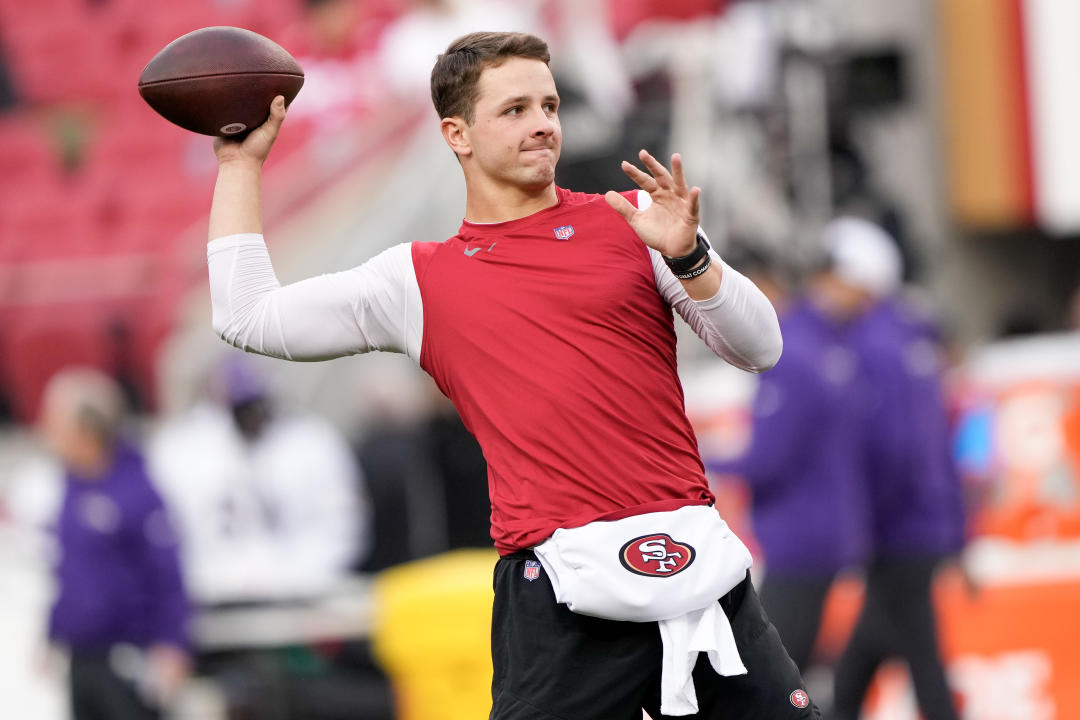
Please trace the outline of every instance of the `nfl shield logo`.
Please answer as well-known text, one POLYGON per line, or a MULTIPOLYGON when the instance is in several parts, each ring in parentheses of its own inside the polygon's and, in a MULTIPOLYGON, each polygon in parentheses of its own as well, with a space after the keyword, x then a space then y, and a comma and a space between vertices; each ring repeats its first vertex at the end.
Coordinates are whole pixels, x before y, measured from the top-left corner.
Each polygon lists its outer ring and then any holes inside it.
POLYGON ((540 573, 541 563, 537 561, 527 560, 525 563, 524 574, 524 578, 530 582, 538 579, 540 573))
POLYGON ((556 228, 553 231, 556 238, 560 240, 567 240, 574 235, 574 228, 569 225, 556 228))

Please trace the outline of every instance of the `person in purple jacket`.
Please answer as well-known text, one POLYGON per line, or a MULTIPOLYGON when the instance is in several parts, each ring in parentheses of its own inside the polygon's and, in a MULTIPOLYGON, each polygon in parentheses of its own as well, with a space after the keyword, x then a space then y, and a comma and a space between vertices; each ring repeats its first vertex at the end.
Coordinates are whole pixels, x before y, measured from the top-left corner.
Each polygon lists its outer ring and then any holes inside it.
POLYGON ((43 397, 40 428, 45 443, 65 468, 64 498, 55 524, 60 554, 56 568, 57 594, 48 619, 49 640, 67 651, 70 657, 70 698, 74 720, 132 720, 159 717, 159 711, 175 693, 188 673, 188 601, 182 581, 175 536, 161 499, 151 485, 139 453, 123 439, 124 405, 120 388, 112 379, 94 369, 66 369, 51 379, 43 397))
POLYGON ((927 720, 956 720, 958 716, 945 680, 931 599, 931 586, 935 568, 944 558, 959 553, 964 543, 965 517, 961 484, 950 454, 950 435, 941 383, 942 355, 937 330, 931 321, 913 305, 896 295, 883 300, 859 322, 853 333, 856 348, 868 378, 869 402, 863 437, 872 532, 872 554, 867 568, 865 601, 856 628, 836 670, 834 696, 835 718, 855 720, 875 671, 885 660, 895 657, 907 661, 921 712, 927 720))
POLYGON ((864 563, 869 540, 867 501, 861 466, 865 379, 853 341, 853 329, 878 296, 898 281, 900 261, 896 248, 882 233, 866 235, 862 221, 842 219, 831 222, 822 233, 828 260, 807 282, 805 291, 781 309, 781 329, 786 342, 784 355, 772 371, 761 376, 753 404, 752 440, 747 451, 734 461, 706 463, 710 471, 745 478, 751 491, 751 521, 765 559, 765 577, 761 590, 762 602, 796 664, 805 674, 818 632, 826 594, 839 571, 864 563))

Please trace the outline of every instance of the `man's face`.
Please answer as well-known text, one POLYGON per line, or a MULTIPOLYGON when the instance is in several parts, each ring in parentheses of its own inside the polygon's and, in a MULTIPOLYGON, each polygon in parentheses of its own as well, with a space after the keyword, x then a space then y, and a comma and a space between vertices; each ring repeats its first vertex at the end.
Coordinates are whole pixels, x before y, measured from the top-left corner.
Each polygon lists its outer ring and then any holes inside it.
POLYGON ((76 407, 72 401, 57 392, 44 398, 37 428, 39 436, 47 450, 53 454, 65 465, 71 467, 77 465, 87 452, 87 448, 92 444, 92 440, 82 428, 78 420, 76 407))
POLYGON ((543 189, 554 182, 555 169, 561 150, 561 130, 557 113, 559 101, 551 71, 543 61, 523 58, 509 58, 500 65, 484 69, 478 83, 479 95, 474 111, 474 123, 465 130, 475 171, 500 184, 509 184, 529 190, 543 189))

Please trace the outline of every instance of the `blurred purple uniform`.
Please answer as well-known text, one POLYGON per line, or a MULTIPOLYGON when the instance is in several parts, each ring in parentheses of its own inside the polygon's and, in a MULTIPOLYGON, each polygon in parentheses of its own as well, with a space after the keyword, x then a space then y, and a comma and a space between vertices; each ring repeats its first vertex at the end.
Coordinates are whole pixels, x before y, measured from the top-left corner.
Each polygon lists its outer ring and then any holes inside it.
POLYGON ((770 372, 762 375, 753 406, 752 442, 745 455, 731 462, 707 462, 710 471, 738 475, 746 479, 752 491, 752 520, 755 534, 764 552, 768 573, 827 576, 864 558, 866 545, 865 504, 860 475, 861 380, 857 360, 850 346, 849 326, 836 323, 806 301, 800 301, 780 318, 785 344, 784 355, 770 372))
POLYGON ((868 379, 867 413, 865 453, 873 533, 872 554, 879 557, 896 557, 957 552, 964 544, 964 512, 960 483, 951 456, 950 430, 941 385, 941 355, 937 330, 929 320, 897 298, 881 302, 860 320, 852 335, 868 379))
POLYGON ((119 446, 111 467, 101 479, 83 480, 67 472, 65 494, 56 529, 61 553, 56 572, 59 590, 49 618, 49 637, 76 652, 101 653, 122 642, 139 647, 160 643, 186 648, 189 607, 181 576, 175 536, 161 500, 148 478, 141 458, 133 449, 119 446))
POLYGON ((921 714, 929 720, 956 720, 959 716, 952 701, 938 644, 932 590, 935 568, 942 557, 960 550, 964 541, 964 514, 960 483, 950 457, 950 435, 942 392, 940 350, 934 325, 897 297, 883 301, 859 321, 853 336, 869 382, 865 440, 865 476, 870 495, 869 510, 873 531, 872 559, 867 568, 864 606, 851 638, 836 668, 833 717, 839 720, 856 720, 873 676, 882 663, 891 658, 901 658, 908 664, 921 714))

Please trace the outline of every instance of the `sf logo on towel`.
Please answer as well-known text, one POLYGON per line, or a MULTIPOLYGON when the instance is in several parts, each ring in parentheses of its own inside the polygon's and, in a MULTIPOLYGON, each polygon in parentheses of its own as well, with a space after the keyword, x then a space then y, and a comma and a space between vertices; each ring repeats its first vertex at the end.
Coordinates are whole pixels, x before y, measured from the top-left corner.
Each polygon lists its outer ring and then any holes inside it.
POLYGON ((627 570, 636 574, 659 577, 668 577, 676 574, 687 568, 694 560, 696 552, 692 546, 675 540, 666 534, 659 533, 635 538, 623 545, 620 551, 620 561, 627 570))

